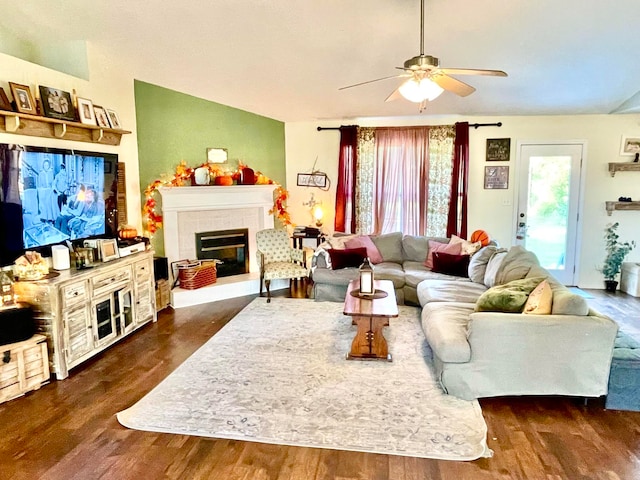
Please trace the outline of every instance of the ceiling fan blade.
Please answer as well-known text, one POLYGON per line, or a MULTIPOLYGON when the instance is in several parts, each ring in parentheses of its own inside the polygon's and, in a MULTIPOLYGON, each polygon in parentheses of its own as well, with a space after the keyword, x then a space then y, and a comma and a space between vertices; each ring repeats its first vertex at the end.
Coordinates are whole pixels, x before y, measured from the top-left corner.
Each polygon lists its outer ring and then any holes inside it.
POLYGON ((400 87, 397 87, 385 100, 385 102, 388 102, 397 100, 404 97, 400 94, 400 87))
POLYGON ((431 80, 432 80, 441 87, 446 90, 463 97, 467 96, 474 92, 475 88, 463 82, 452 77, 450 77, 440 72, 439 74, 431 76, 431 80))
POLYGON ((508 75, 504 71, 498 70, 476 69, 470 69, 448 68, 440 68, 439 70, 445 74, 456 75, 479 75, 494 76, 507 77, 508 75))
POLYGON ((404 75, 391 75, 393 76, 384 77, 373 80, 363 82, 343 87, 342 87, 337 90, 343 90, 351 88, 368 84, 373 83, 380 81, 403 76, 404 75))

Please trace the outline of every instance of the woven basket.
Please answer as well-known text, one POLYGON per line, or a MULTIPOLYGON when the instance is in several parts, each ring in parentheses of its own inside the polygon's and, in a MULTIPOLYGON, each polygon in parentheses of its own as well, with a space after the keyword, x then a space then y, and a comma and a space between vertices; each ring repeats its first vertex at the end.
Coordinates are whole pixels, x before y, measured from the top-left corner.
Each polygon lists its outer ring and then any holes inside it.
POLYGON ((187 289, 197 289, 215 283, 217 280, 217 273, 216 262, 213 260, 192 261, 185 265, 178 265, 178 275, 180 288, 187 289))

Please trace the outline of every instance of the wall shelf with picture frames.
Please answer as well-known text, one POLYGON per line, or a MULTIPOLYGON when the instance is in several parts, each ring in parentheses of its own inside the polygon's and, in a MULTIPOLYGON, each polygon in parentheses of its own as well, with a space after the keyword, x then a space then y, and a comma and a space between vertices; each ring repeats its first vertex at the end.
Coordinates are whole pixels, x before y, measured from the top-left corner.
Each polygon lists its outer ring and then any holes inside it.
POLYGON ((84 142, 111 145, 116 146, 120 144, 122 135, 132 133, 126 130, 107 128, 34 115, 0 110, 0 132, 48 138, 56 138, 84 142))

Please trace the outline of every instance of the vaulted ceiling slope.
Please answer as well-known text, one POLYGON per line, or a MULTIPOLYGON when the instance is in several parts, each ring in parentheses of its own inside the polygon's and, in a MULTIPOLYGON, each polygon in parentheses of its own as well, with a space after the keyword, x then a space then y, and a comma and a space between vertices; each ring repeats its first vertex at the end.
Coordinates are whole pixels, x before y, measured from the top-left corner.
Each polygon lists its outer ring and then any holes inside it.
MULTIPOLYGON (((0 23, 25 39, 85 40, 120 57, 135 78, 283 121, 295 121, 359 117, 385 117, 418 115, 417 106, 404 100, 384 101, 402 80, 391 79, 339 92, 340 87, 397 73, 396 67, 419 53, 420 0, 91 0, 67 0, 58 3, 45 0, 21 0, 4 6, 0 23)), ((630 111, 640 111, 638 98, 631 99, 640 90, 640 3, 636 0, 606 2, 599 0, 427 0, 425 11, 425 53, 438 57, 443 67, 500 69, 508 72, 509 77, 457 77, 478 89, 465 99, 446 92, 428 105, 423 115, 514 115, 610 113, 630 99, 630 111)))

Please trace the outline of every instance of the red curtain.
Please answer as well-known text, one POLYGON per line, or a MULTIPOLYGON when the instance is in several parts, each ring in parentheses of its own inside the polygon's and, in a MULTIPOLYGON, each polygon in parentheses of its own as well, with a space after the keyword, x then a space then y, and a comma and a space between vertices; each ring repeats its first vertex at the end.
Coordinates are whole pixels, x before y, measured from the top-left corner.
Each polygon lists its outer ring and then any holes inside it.
POLYGON ((334 230, 339 232, 354 233, 356 228, 355 207, 355 196, 357 165, 357 126, 341 126, 340 129, 341 134, 339 156, 338 177, 336 195, 336 208, 335 215, 334 230))
POLYGON ((469 165, 469 126, 468 122, 460 122, 455 124, 456 130, 454 148, 452 180, 451 193, 447 226, 447 238, 454 234, 465 239, 467 238, 467 203, 468 187, 469 165))

